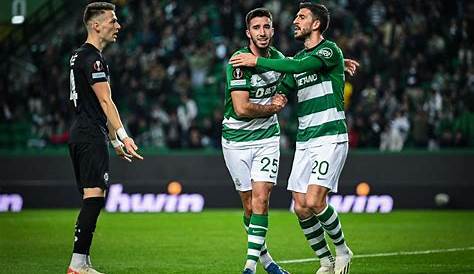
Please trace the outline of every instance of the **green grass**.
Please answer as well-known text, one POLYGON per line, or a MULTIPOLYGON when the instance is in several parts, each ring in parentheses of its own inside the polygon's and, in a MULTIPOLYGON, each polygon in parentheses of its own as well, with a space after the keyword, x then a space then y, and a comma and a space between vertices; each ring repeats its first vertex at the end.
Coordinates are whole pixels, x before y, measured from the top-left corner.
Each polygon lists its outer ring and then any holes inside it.
MULTIPOLYGON (((119 214, 103 213, 100 218, 92 247, 93 262, 97 269, 110 273, 212 273, 219 274, 240 273, 243 266, 246 249, 246 239, 241 222, 241 210, 208 210, 199 214, 119 214)), ((340 214, 346 238, 356 255, 407 251, 419 251, 470 247, 474 247, 474 211, 399 211, 389 214, 340 214)), ((28 210, 21 213, 0 213, 0 273, 64 273, 69 262, 72 246, 74 222, 77 214, 77 210, 28 210)), ((474 273, 474 250, 467 250, 434 254, 354 258, 351 274, 430 273, 474 273)), ((306 242, 293 214, 285 211, 272 210, 270 214, 270 229, 267 240, 271 254, 277 260, 301 259, 315 257, 306 242)), ((293 274, 313 274, 319 262, 313 261, 304 263, 293 263, 283 265, 293 274)), ((257 273, 266 273, 260 267, 257 273)))

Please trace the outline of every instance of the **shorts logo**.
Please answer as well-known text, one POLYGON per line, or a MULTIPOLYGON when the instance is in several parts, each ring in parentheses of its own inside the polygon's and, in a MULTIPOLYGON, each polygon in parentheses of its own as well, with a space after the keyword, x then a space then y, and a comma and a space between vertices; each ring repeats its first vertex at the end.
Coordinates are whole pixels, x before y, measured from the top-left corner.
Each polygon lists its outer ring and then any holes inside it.
POLYGON ((235 68, 233 71, 233 75, 234 79, 242 79, 243 77, 243 71, 239 68, 235 68))
POLYGON ((98 71, 102 71, 103 70, 103 66, 101 62, 101 61, 98 60, 94 62, 93 66, 94 70, 98 71))
POLYGON ((321 57, 323 57, 327 59, 328 59, 333 55, 333 51, 329 48, 323 48, 319 50, 318 49, 317 55, 321 57))
POLYGON ((241 186, 241 184, 239 178, 234 178, 234 184, 237 186, 241 186))
POLYGON ((105 182, 108 182, 109 178, 109 174, 107 172, 103 174, 105 175, 103 177, 105 182))

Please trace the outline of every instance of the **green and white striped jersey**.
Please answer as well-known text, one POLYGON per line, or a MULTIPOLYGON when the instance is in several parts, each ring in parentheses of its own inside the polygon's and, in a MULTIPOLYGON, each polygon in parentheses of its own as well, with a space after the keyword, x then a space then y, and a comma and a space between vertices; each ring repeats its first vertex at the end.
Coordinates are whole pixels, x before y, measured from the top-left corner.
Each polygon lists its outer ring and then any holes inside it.
MULTIPOLYGON (((276 93, 277 87, 283 77, 282 73, 265 69, 253 68, 233 68, 231 64, 227 64, 226 74, 225 106, 222 134, 222 143, 223 147, 232 148, 243 148, 263 145, 271 143, 278 144, 280 132, 277 115, 275 114, 267 118, 242 118, 237 116, 233 107, 231 91, 249 91, 249 102, 264 105, 271 104, 271 98, 276 93)), ((273 47, 269 47, 269 58, 274 59, 281 59, 285 56, 273 47)), ((250 49, 247 47, 239 49, 234 55, 241 53, 251 53, 250 49)))
POLYGON ((344 61, 341 49, 333 41, 323 40, 318 45, 311 49, 301 51, 294 56, 294 59, 301 59, 311 55, 320 59, 323 64, 322 68, 316 70, 295 74, 287 74, 281 84, 279 90, 280 92, 285 93, 297 91, 297 115, 299 123, 296 141, 296 148, 299 149, 321 145, 325 143, 331 143, 348 141, 347 127, 345 119, 344 108, 344 61))

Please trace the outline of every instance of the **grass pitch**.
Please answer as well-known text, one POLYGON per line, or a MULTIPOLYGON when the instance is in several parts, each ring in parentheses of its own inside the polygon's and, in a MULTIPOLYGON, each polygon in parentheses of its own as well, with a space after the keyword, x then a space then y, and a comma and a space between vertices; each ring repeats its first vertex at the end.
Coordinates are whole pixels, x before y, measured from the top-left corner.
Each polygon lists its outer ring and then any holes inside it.
MULTIPOLYGON (((244 263, 246 250, 246 238, 242 224, 242 212, 238 210, 208 210, 197 214, 136 214, 102 213, 94 237, 92 252, 93 263, 98 270, 108 273, 197 273, 232 274, 240 273, 244 263)), ((340 214, 346 238, 357 257, 352 261, 351 274, 454 273, 461 274, 474 273, 474 211, 398 211, 388 214, 340 214), (391 253, 403 252, 430 251, 422 254, 400 255, 391 253)), ((78 210, 28 210, 21 213, 0 213, 0 273, 65 273, 71 255, 74 224, 78 210)), ((267 240, 270 252, 276 261, 313 258, 314 254, 306 242, 294 215, 286 211, 270 210, 270 228, 267 240)), ((313 274, 318 265, 317 261, 289 263, 282 265, 293 274, 313 274)), ((259 265, 257 273, 265 273, 259 265)))

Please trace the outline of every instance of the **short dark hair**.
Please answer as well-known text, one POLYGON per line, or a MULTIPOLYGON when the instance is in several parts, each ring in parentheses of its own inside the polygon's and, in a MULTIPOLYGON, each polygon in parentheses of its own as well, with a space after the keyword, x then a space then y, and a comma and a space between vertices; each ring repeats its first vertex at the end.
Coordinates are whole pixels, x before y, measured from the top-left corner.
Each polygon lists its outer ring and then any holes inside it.
POLYGON ((248 12, 245 19, 246 21, 246 25, 248 30, 251 19, 255 18, 256 17, 266 17, 270 18, 271 21, 273 21, 272 15, 270 11, 268 9, 264 8, 257 8, 248 12))
POLYGON ((105 2, 92 2, 85 7, 83 18, 83 22, 86 27, 87 27, 87 23, 93 18, 98 16, 102 14, 107 10, 115 11, 115 5, 111 3, 105 2))
POLYGON ((305 8, 309 9, 316 19, 320 21, 320 30, 321 34, 324 33, 327 29, 329 25, 330 19, 330 15, 328 10, 325 6, 321 4, 317 4, 309 2, 303 2, 299 4, 299 9, 305 8))

